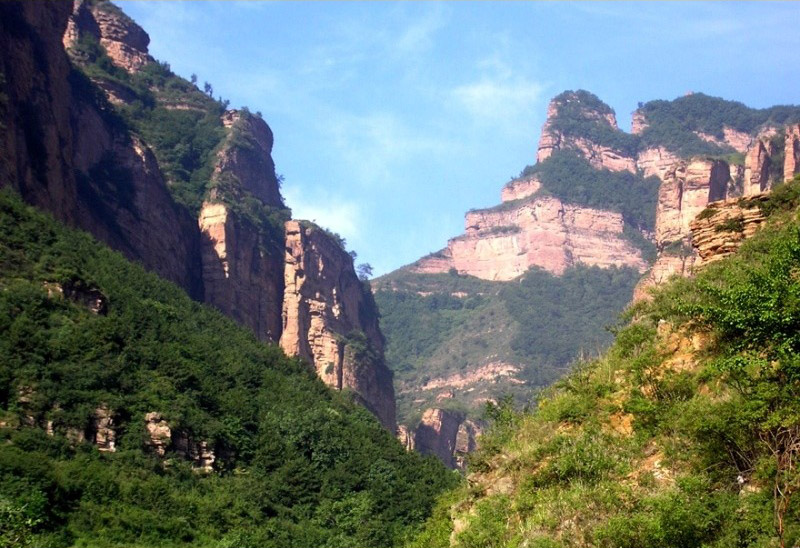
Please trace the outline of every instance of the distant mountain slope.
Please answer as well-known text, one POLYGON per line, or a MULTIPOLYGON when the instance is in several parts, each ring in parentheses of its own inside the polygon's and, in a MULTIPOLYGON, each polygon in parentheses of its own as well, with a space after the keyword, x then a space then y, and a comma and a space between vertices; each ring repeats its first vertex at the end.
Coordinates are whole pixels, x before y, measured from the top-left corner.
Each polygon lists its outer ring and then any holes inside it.
POLYGON ((520 404, 531 387, 547 384, 581 354, 592 353, 611 340, 601 327, 611 324, 630 299, 633 285, 635 299, 647 298, 647 290, 675 274, 688 275, 698 259, 691 242, 690 223, 714 200, 759 194, 800 171, 800 106, 781 106, 761 110, 701 94, 691 94, 672 101, 651 101, 634 112, 631 135, 618 129, 615 111, 590 92, 580 90, 563 92, 551 100, 538 144, 536 162, 502 187, 500 205, 466 212, 464 234, 450 239, 446 247, 373 282, 387 334, 390 365, 398 378, 400 415, 412 431, 426 407, 453 409, 474 418, 480 413, 478 402, 512 393, 520 404), (461 284, 475 289, 453 289, 447 277, 472 276, 481 279, 461 284), (507 288, 523 289, 516 306, 508 306, 507 288), (610 270, 602 274, 586 266, 610 270))
POLYGON ((62 228, 53 219, 33 211, 8 191, 0 192, 0 381, 0 538, 2 546, 177 546, 220 547, 393 546, 430 512, 433 497, 455 481, 437 462, 406 451, 349 395, 329 390, 306 364, 286 357, 277 346, 262 343, 216 311, 191 301, 180 289, 130 263, 82 233, 62 228))
POLYGON ((535 409, 517 414, 506 403, 493 410, 494 428, 482 438, 482 448, 469 459, 468 484, 443 498, 424 532, 406 546, 432 548, 568 547, 631 548, 646 546, 678 547, 795 546, 800 540, 800 471, 797 464, 800 453, 800 285, 796 282, 800 262, 800 176, 768 196, 715 204, 692 229, 705 243, 710 234, 726 245, 700 248, 701 256, 713 263, 699 271, 694 279, 676 279, 659 290, 652 301, 638 304, 606 355, 584 362, 540 397, 535 409), (764 222, 768 224, 752 236, 751 222, 764 222), (720 259, 740 245, 737 254, 720 259), (730 223, 745 210, 746 218, 730 223), (752 237, 741 244, 743 234, 752 237))

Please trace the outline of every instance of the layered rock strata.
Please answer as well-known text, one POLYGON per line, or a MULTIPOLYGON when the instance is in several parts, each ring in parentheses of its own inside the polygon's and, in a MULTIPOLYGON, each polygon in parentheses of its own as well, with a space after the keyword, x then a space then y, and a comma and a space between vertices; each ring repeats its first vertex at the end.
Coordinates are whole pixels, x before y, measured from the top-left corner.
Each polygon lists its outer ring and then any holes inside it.
POLYGON ((84 34, 88 33, 103 46, 109 57, 119 67, 130 72, 137 71, 154 60, 149 54, 148 49, 150 38, 144 30, 115 6, 108 2, 89 2, 82 0, 76 0, 73 6, 73 11, 63 36, 63 45, 68 48, 74 45, 84 34))
POLYGON ((461 273, 488 280, 510 280, 521 275, 533 265, 559 275, 568 267, 580 264, 602 267, 631 267, 642 271, 647 267, 639 251, 623 237, 624 222, 621 214, 592 208, 564 203, 555 197, 530 195, 522 200, 513 200, 514 191, 504 194, 510 200, 495 208, 471 211, 466 215, 464 235, 451 239, 446 250, 422 259, 410 267, 410 271, 424 273, 446 272, 452 268, 461 273))
POLYGON ((690 161, 678 160, 661 174, 662 182, 659 189, 655 226, 655 242, 659 253, 655 262, 645 276, 637 285, 634 294, 634 300, 646 298, 648 288, 662 283, 674 275, 687 276, 697 260, 691 245, 690 234, 690 223, 712 201, 725 199, 732 190, 731 169, 725 161, 696 159, 690 161))
POLYGON ((746 199, 735 199, 710 203, 704 213, 691 222, 691 228, 692 244, 697 251, 699 257, 696 265, 701 266, 721 259, 736 252, 744 240, 752 236, 767 219, 761 211, 759 204, 767 199, 768 194, 759 194, 746 199))
POLYGON ((383 362, 384 341, 378 327, 378 314, 371 295, 354 273, 351 256, 323 230, 309 223, 289 220, 286 224, 286 244, 283 310, 283 326, 280 344, 286 353, 304 358, 313 365, 319 377, 328 385, 338 390, 351 389, 361 402, 377 416, 383 425, 395 431, 395 407, 391 373, 383 362))

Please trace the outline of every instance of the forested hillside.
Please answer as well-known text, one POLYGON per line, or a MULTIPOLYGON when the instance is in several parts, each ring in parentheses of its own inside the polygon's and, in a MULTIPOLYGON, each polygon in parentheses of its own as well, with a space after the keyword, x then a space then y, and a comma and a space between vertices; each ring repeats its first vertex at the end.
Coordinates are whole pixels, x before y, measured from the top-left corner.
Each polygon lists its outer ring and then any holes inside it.
POLYGON ((0 445, 0 545, 18 547, 121 546, 274 547, 336 546, 394 546, 428 514, 435 496, 457 481, 437 461, 406 452, 366 410, 354 404, 349 393, 331 392, 303 361, 287 358, 278 347, 258 342, 252 334, 208 307, 191 301, 181 290, 136 266, 79 232, 67 229, 25 205, 11 192, 0 192, 0 445))
MULTIPOLYGON (((601 358, 581 361, 569 375, 541 394, 534 409, 520 414, 504 404, 494 410, 495 425, 482 439, 482 449, 470 459, 469 483, 443 499, 423 532, 410 547, 643 547, 694 547, 795 546, 800 540, 800 369, 800 286, 796 280, 800 262, 800 177, 759 202, 760 214, 769 216, 766 227, 742 245, 738 253, 704 267, 694 279, 679 278, 656 291, 653 301, 640 303, 628 313, 628 323, 617 331, 614 345, 601 358)), ((721 221, 718 233, 736 231, 721 221)))

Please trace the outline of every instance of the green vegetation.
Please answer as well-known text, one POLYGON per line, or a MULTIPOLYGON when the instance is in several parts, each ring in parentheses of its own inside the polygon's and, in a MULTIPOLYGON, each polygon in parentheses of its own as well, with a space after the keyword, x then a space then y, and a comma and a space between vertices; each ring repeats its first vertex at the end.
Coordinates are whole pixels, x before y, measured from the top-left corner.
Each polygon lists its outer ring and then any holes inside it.
POLYGON ((0 379, 0 538, 2 546, 70 547, 299 547, 394 546, 429 514, 434 496, 456 481, 436 462, 405 451, 366 410, 352 403, 348 394, 330 392, 304 363, 286 357, 277 347, 260 343, 248 332, 214 311, 192 301, 176 287, 130 263, 82 233, 65 229, 4 191, 0 195, 0 379), (206 442, 216 455, 215 473, 198 473, 173 445, 163 460, 149 448, 144 415, 154 411, 161 413, 175 433, 206 442), (92 443, 78 441, 81 434, 92 440, 95 410, 104 405, 113 413, 117 451, 101 454, 92 443), (96 315, 87 308, 80 294, 103 295, 108 309, 96 315))
POLYGON ((531 269, 518 281, 504 285, 500 295, 511 316, 519 326, 511 342, 512 349, 526 367, 526 378, 531 380, 534 386, 546 386, 566 371, 567 366, 580 355, 598 354, 612 342, 612 335, 606 329, 630 301, 633 289, 640 275, 635 269, 601 268, 580 265, 566 270, 560 278, 540 269, 531 269))
POLYGON ((661 100, 651 101, 643 105, 640 110, 646 117, 649 126, 642 132, 640 148, 663 146, 682 157, 688 157, 700 155, 722 156, 735 152, 730 147, 717 145, 701 139, 693 132, 699 132, 719 139, 723 139, 725 126, 750 135, 763 126, 770 125, 782 126, 800 120, 800 107, 792 106, 777 106, 765 109, 752 109, 738 102, 725 100, 700 93, 694 93, 671 101, 661 100))
POLYGON ((657 177, 646 178, 626 171, 614 172, 605 169, 599 170, 592 167, 587 160, 573 150, 559 150, 544 161, 533 166, 528 166, 521 172, 520 177, 536 175, 541 182, 543 189, 565 202, 614 211, 621 213, 627 223, 637 228, 652 230, 655 222, 655 213, 659 181, 657 177))
POLYGON ((599 145, 608 147, 627 156, 636 156, 638 141, 637 137, 625 133, 610 125, 604 116, 614 115, 614 111, 594 94, 584 90, 566 91, 552 99, 558 103, 558 116, 551 119, 551 128, 565 136, 586 139, 599 145))
POLYGON ((497 419, 481 450, 470 459, 471 481, 441 500, 423 532, 407 546, 437 548, 536 546, 541 547, 695 547, 796 546, 800 540, 800 318, 800 287, 796 278, 800 265, 800 218, 797 214, 799 179, 776 190, 777 200, 765 207, 773 213, 767 226, 745 243, 738 254, 705 267, 694 279, 678 279, 657 291, 653 302, 640 304, 629 313, 629 324, 618 330, 614 345, 601 358, 584 362, 552 388, 541 393, 534 411, 514 413, 505 402, 492 412, 497 419), (454 535, 453 520, 461 522, 454 535))
POLYGON ((459 393, 457 399, 438 402, 434 405, 468 411, 479 416, 482 396, 497 398, 506 393, 514 395, 519 403, 527 401, 533 388, 547 386, 564 373, 570 363, 582 354, 595 354, 611 342, 611 335, 604 327, 612 323, 630 300, 639 273, 629 269, 608 269, 580 266, 568 270, 560 277, 535 268, 513 282, 490 282, 471 277, 446 274, 415 274, 400 272, 376 280, 375 299, 381 312, 381 327, 387 339, 386 361, 395 374, 399 422, 411 423, 423 408, 433 405, 438 391, 421 391, 420 387, 432 379, 463 373, 493 362, 511 363, 521 367, 516 377, 524 384, 516 384, 507 378, 479 384, 471 393, 459 393))

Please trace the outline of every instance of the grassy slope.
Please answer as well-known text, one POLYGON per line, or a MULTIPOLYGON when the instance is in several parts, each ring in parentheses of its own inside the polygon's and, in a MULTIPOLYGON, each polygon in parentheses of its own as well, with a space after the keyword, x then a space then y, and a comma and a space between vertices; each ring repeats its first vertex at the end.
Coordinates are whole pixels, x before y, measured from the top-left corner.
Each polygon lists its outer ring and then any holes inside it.
POLYGON ((392 546, 428 514, 434 495, 455 481, 438 463, 405 452, 374 418, 343 394, 331 392, 299 361, 286 358, 277 347, 258 343, 250 334, 216 312, 191 301, 182 292, 78 232, 65 229, 4 191, 0 199, 0 382, 0 546, 72 546, 281 546, 392 546), (167 467, 145 447, 144 413, 160 411, 173 427, 216 448, 220 470, 207 476, 190 471, 190 465, 171 452, 167 467), (69 428, 89 431, 93 410, 104 403, 114 411, 118 452, 101 454, 89 443, 70 444, 66 436, 69 428), (69 299, 48 295, 45 282, 98 289, 109 299, 108 315, 96 315, 69 299), (51 420, 56 434, 48 437, 42 427, 51 420), (36 427, 25 426, 28 416, 36 427))
POLYGON ((737 255, 707 267, 693 280, 679 279, 659 291, 654 301, 634 311, 630 324, 618 332, 613 348, 599 359, 585 363, 543 395, 536 410, 521 415, 505 407, 494 412, 498 420, 479 453, 471 459, 468 485, 442 499, 424 533, 409 545, 418 547, 473 547, 527 546, 536 547, 694 547, 795 546, 800 540, 800 387, 800 220, 797 213, 800 179, 776 192, 769 206, 773 215, 771 225, 746 243, 737 255))

